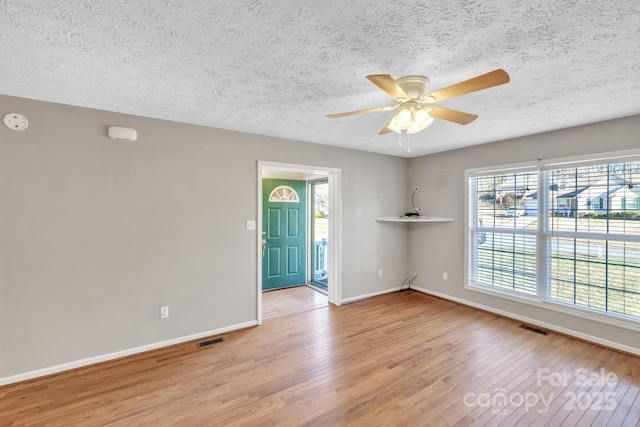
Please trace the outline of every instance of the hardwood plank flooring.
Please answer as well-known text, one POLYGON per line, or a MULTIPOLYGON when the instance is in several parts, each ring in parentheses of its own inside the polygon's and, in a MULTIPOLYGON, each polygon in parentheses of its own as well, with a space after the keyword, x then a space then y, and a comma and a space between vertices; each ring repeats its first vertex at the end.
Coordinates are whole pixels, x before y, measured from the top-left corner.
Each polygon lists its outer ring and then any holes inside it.
POLYGON ((480 426, 550 425, 557 426, 636 426, 640 421, 640 359, 555 333, 544 336, 519 328, 518 322, 411 291, 389 294, 339 307, 325 306, 298 313, 286 313, 286 309, 273 309, 274 316, 261 326, 224 334, 224 342, 198 350, 194 341, 0 388, 0 426, 101 425, 134 426, 140 425, 285 426, 480 426))
POLYGON ((262 293, 263 303, 263 322, 309 311, 324 307, 328 307, 328 296, 314 290, 308 286, 297 286, 295 287, 287 288, 264 292, 262 293))

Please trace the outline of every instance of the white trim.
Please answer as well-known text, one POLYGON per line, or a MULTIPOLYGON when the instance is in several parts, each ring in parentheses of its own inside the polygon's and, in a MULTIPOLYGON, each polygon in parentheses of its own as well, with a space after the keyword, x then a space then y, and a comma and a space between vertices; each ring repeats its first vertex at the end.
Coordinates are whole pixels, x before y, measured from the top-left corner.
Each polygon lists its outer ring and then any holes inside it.
MULTIPOLYGON (((399 291, 400 291, 401 287, 396 287, 368 294, 358 296, 344 299, 342 301, 343 304, 346 304, 355 302, 371 298, 377 296, 394 292, 399 291)), ((410 288, 413 289, 415 288, 410 288)))
MULTIPOLYGON (((476 308, 503 316, 554 331, 607 347, 640 356, 640 348, 633 347, 622 344, 579 332, 574 330, 562 327, 549 323, 519 315, 511 312, 498 309, 480 304, 467 300, 436 292, 419 287, 412 287, 411 289, 447 300, 453 301, 458 303, 476 308)), ((525 301, 519 300, 519 302, 528 303, 525 301)))
POLYGON ((342 191, 341 170, 335 169, 328 175, 329 195, 329 220, 328 225, 329 241, 327 246, 328 268, 328 301, 333 304, 338 306, 342 304, 342 191))
POLYGON ((485 286, 479 286, 471 284, 467 284, 463 288, 473 291, 511 300, 517 302, 534 306, 558 312, 564 314, 614 326, 638 332, 640 332, 640 322, 631 319, 619 318, 613 314, 607 313, 600 314, 599 312, 589 309, 583 308, 546 299, 542 296, 536 297, 532 295, 528 297, 524 295, 510 293, 505 291, 490 289, 485 286))
POLYGON ((341 169, 311 165, 295 164, 257 160, 257 219, 256 250, 257 278, 256 282, 257 302, 256 312, 258 325, 262 325, 262 243, 262 180, 263 170, 268 169, 281 171, 309 173, 316 175, 327 175, 329 185, 329 241, 327 246, 329 271, 328 278, 328 301, 335 305, 342 305, 342 265, 341 261, 342 247, 342 202, 341 169))
MULTIPOLYGON (((470 183, 471 171, 468 169, 465 170, 464 183, 464 221, 465 219, 464 228, 465 232, 464 237, 464 284, 469 283, 471 279, 470 274, 470 257, 475 248, 477 240, 470 245, 469 235, 472 228, 470 225, 471 223, 475 224, 473 228, 477 227, 477 210, 474 208, 473 212, 471 212, 469 195, 470 191, 469 184, 470 183)), ((477 192, 476 188, 475 192, 477 192)))
POLYGON ((256 215, 257 221, 257 231, 256 236, 257 242, 256 246, 257 254, 256 258, 257 270, 257 299, 256 314, 257 324, 259 325, 263 324, 262 297, 262 243, 263 237, 262 233, 263 229, 262 218, 262 204, 263 194, 262 177, 264 168, 261 161, 258 161, 257 186, 257 211, 256 215))
POLYGON ((312 233, 314 217, 315 215, 313 203, 313 198, 311 189, 312 185, 310 179, 305 179, 306 185, 305 184, 306 200, 306 207, 308 214, 306 215, 305 222, 307 241, 305 242, 306 246, 305 278, 305 284, 308 286, 312 280, 313 274, 311 266, 313 262, 313 252, 311 249, 314 244, 314 236, 312 233))
POLYGON ((469 177, 480 177, 488 175, 518 173, 525 172, 536 171, 539 165, 539 161, 518 163, 494 166, 475 168, 469 168, 465 170, 467 181, 469 177))
POLYGON ((2 386, 27 380, 87 366, 116 359, 140 353, 158 349, 202 338, 247 328, 253 326, 257 326, 256 320, 225 327, 181 337, 120 351, 92 357, 49 367, 10 376, 0 378, 0 386, 2 386))
POLYGON ((636 149, 619 151, 577 156, 562 158, 550 159, 542 160, 540 164, 540 170, 559 169, 563 169, 569 167, 584 167, 592 165, 633 162, 640 160, 640 150, 636 149))
POLYGON ((541 299, 537 292, 534 294, 524 292, 513 289, 502 288, 498 287, 493 287, 474 282, 467 282, 464 287, 466 289, 496 296, 498 296, 518 302, 522 302, 523 299, 534 302, 540 302, 541 299))

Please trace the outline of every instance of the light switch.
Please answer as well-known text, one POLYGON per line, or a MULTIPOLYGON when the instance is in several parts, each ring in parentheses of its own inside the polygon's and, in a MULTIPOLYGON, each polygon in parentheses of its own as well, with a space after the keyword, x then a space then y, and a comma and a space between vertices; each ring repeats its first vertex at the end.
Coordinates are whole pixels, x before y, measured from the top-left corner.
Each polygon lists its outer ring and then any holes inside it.
POLYGON ((246 223, 246 230, 250 231, 252 230, 256 230, 256 221, 254 220, 247 220, 246 223))

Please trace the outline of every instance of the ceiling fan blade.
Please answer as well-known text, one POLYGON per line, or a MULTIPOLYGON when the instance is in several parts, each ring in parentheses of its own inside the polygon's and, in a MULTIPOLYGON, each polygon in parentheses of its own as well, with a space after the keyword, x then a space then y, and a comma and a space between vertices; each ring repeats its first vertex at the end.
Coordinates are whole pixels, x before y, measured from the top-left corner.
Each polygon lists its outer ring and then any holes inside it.
POLYGON ((467 113, 436 106, 429 106, 425 107, 428 111, 429 115, 433 117, 445 120, 459 124, 465 125, 475 120, 479 116, 472 114, 467 113))
POLYGON ((380 74, 376 75, 369 75, 365 77, 388 94, 397 101, 405 101, 409 99, 408 95, 404 91, 390 75, 386 74, 380 74))
POLYGON ((369 113, 373 112, 386 111, 392 110, 398 107, 398 103, 394 106, 389 106, 373 108, 355 111, 335 114, 328 115, 325 117, 330 118, 336 118, 354 115, 369 113))
POLYGON ((379 133, 379 135, 387 134, 393 132, 393 130, 388 127, 391 123, 395 116, 392 116, 385 126, 379 133))
POLYGON ((432 102, 436 102, 448 99, 462 95, 504 84, 510 81, 509 75, 503 69, 498 69, 493 71, 439 90, 428 94, 423 97, 421 101, 432 102))

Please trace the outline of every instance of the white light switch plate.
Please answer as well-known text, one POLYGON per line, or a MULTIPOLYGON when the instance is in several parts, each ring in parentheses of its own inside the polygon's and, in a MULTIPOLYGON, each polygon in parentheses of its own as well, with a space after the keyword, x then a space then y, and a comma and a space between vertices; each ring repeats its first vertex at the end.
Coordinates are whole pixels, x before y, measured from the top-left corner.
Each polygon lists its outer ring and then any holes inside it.
POLYGON ((162 306, 164 307, 160 307, 160 318, 165 318, 169 317, 169 307, 167 306, 162 306))
POLYGON ((250 231, 251 230, 256 230, 256 221, 254 220, 247 220, 246 223, 246 230, 250 231))

